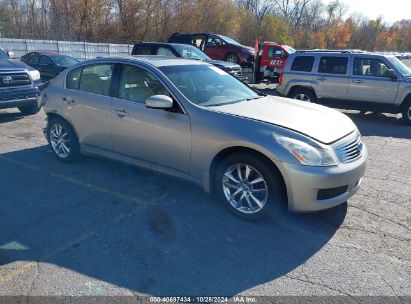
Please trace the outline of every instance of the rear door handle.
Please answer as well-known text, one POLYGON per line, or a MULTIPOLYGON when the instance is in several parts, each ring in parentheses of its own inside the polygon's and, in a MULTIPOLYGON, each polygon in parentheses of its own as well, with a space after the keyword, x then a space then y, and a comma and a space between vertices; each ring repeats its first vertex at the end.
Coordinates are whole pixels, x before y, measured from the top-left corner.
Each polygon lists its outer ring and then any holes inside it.
POLYGON ((119 108, 114 111, 114 112, 118 117, 122 118, 128 116, 128 114, 123 108, 119 108))
POLYGON ((353 80, 352 82, 357 84, 361 84, 365 82, 362 80, 353 80))
POLYGON ((63 101, 67 104, 70 105, 74 104, 74 99, 71 97, 63 97, 63 101))
POLYGON ((322 81, 324 81, 328 79, 324 77, 323 77, 317 77, 317 80, 322 81))

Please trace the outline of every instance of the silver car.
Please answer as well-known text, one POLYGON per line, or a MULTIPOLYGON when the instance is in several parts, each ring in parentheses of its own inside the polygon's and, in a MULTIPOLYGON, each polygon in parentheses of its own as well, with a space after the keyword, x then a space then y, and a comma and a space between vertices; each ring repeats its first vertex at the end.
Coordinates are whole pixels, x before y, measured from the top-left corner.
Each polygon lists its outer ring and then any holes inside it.
POLYGON ((189 180, 202 187, 205 191, 215 193, 233 213, 247 219, 255 219, 264 215, 271 207, 283 203, 288 203, 288 209, 295 211, 314 211, 329 208, 344 202, 358 190, 365 171, 367 150, 355 125, 346 115, 323 106, 279 97, 266 96, 254 90, 218 68, 207 63, 161 57, 130 57, 126 58, 103 58, 86 61, 68 69, 56 77, 41 94, 41 102, 48 117, 48 125, 45 132, 51 148, 58 160, 67 162, 76 159, 80 153, 100 156, 151 169, 189 180))
POLYGON ((279 84, 276 88, 277 94, 291 98, 314 102, 345 109, 356 109, 366 111, 378 111, 390 113, 402 113, 403 121, 411 126, 411 70, 393 55, 386 55, 355 50, 328 51, 322 50, 311 50, 309 51, 299 51, 290 55, 284 68, 279 84))

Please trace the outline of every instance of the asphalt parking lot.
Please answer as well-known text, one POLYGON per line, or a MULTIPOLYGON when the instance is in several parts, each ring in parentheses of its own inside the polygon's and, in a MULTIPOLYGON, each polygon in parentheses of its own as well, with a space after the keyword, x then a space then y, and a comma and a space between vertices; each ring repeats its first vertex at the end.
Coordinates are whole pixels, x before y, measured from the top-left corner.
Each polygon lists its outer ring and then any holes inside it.
MULTIPOLYGON (((361 190, 345 204, 323 212, 311 214, 294 214, 283 212, 262 223, 247 223, 230 215, 221 204, 195 187, 183 181, 107 160, 84 157, 76 164, 64 164, 57 161, 50 152, 42 133, 45 123, 43 111, 31 117, 22 117, 16 109, 0 110, 0 295, 236 295, 298 295, 411 296, 410 244, 411 172, 411 128, 403 125, 398 115, 346 112, 357 124, 369 149, 369 163, 361 190)), ((271 87, 262 85, 263 90, 272 94, 271 87)))

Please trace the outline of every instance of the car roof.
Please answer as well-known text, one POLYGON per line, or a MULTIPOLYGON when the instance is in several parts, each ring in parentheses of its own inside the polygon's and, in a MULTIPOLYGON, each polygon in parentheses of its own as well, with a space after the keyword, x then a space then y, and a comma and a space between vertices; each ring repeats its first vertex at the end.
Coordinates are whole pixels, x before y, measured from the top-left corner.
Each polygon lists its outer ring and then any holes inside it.
MULTIPOLYGON (((160 45, 175 46, 179 47, 186 46, 190 46, 192 45, 177 43, 173 43, 157 42, 138 42, 134 44, 135 46, 138 45, 149 45, 162 46, 160 45)), ((194 47, 193 45, 192 47, 194 47)))
POLYGON ((179 57, 173 58, 164 56, 154 55, 151 56, 147 55, 133 55, 135 56, 113 57, 103 57, 91 60, 90 62, 95 62, 111 60, 126 61, 142 62, 156 67, 172 66, 187 65, 208 65, 210 64, 200 61, 193 60, 182 58, 177 58, 179 57))
POLYGON ((177 32, 172 35, 201 35, 205 34, 214 35, 219 35, 221 34, 217 34, 209 32, 177 32))

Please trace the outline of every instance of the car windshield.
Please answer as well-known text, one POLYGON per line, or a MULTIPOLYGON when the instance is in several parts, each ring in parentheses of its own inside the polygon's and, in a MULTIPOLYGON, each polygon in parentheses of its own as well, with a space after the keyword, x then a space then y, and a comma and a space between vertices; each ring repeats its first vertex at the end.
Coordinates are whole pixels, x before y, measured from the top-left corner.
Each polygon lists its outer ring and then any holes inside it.
POLYGON ((2 60, 6 59, 10 59, 9 58, 6 52, 2 50, 0 50, 0 59, 4 59, 2 60))
POLYGON ((283 48, 290 54, 295 53, 296 51, 295 49, 287 45, 282 45, 283 48))
POLYGON ((259 94, 232 76, 217 67, 209 65, 183 65, 179 66, 169 66, 161 67, 160 70, 178 87, 185 97, 195 104, 202 106, 217 106, 225 104, 234 103, 246 100, 255 99, 261 97, 259 94))
POLYGON ((226 36, 220 35, 216 35, 218 36, 228 43, 236 45, 241 45, 241 44, 234 40, 226 36))
POLYGON ((77 64, 79 61, 76 59, 72 57, 68 56, 50 56, 57 66, 62 67, 68 67, 72 65, 77 64))
POLYGON ((401 74, 405 76, 411 76, 411 69, 410 69, 402 62, 397 58, 394 56, 389 56, 388 59, 401 74))
POLYGON ((179 54, 181 56, 184 58, 198 60, 209 60, 210 58, 204 53, 200 50, 195 47, 181 44, 182 45, 175 45, 174 47, 179 54))

